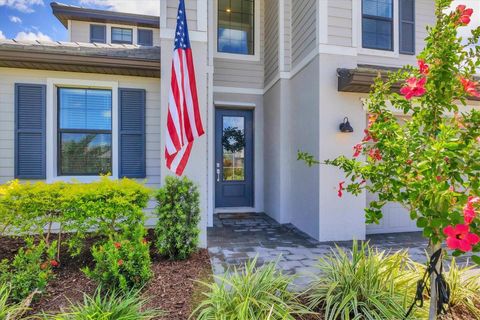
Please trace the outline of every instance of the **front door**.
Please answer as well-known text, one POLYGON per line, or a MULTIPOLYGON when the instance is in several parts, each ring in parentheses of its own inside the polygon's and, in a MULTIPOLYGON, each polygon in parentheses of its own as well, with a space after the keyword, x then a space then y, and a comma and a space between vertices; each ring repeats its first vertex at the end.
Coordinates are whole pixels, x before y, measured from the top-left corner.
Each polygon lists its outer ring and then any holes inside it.
POLYGON ((250 110, 238 110, 216 109, 215 156, 215 172, 216 190, 215 197, 216 207, 253 207, 254 203, 253 172, 253 112, 250 110))

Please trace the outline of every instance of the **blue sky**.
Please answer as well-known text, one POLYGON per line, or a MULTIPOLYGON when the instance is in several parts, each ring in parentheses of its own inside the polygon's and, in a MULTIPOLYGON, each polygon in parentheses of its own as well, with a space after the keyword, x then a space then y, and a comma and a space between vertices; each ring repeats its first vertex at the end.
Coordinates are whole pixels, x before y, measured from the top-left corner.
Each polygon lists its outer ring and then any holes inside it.
MULTIPOLYGON (((57 40, 67 40, 67 31, 52 14, 50 6, 50 0, 0 0, 0 39, 5 38, 11 38, 37 40, 35 39, 46 40, 50 39, 57 40)), ((160 0, 58 0, 63 3, 93 8, 107 9, 125 12, 159 15, 160 0)), ((475 11, 470 28, 480 25, 480 0, 454 0, 454 6, 461 3, 465 4, 469 7, 473 7, 475 11)), ((460 32, 465 36, 469 34, 469 28, 461 28, 460 32)))
MULTIPOLYGON (((63 41, 67 40, 67 32, 64 26, 53 16, 50 4, 51 0, 0 0, 0 39, 5 38, 14 38, 26 40, 50 40, 48 39, 63 41)), ((57 2, 91 8, 107 9, 126 12, 159 15, 160 0, 60 0, 57 2)))

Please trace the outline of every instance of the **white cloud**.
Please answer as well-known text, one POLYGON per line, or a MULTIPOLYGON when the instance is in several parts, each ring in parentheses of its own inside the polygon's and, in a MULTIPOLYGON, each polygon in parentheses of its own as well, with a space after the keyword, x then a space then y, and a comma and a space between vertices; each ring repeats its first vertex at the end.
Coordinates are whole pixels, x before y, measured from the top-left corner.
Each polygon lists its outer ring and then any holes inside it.
POLYGON ((80 0, 80 5, 92 5, 101 6, 111 10, 122 12, 141 14, 154 15, 159 15, 160 11, 160 1, 156 0, 80 0))
POLYGON ((0 6, 6 6, 17 10, 26 13, 30 13, 34 12, 33 6, 38 5, 44 5, 44 4, 43 0, 0 0, 0 6))
POLYGON ((52 40, 49 36, 44 34, 41 32, 27 32, 21 31, 23 32, 20 32, 16 35, 15 40, 24 41, 33 41, 37 40, 42 41, 52 41, 52 40))
POLYGON ((6 38, 2 31, 0 29, 0 40, 6 39, 6 38))
POLYGON ((22 23, 22 19, 16 16, 9 16, 9 20, 14 23, 20 23, 20 24, 22 23))

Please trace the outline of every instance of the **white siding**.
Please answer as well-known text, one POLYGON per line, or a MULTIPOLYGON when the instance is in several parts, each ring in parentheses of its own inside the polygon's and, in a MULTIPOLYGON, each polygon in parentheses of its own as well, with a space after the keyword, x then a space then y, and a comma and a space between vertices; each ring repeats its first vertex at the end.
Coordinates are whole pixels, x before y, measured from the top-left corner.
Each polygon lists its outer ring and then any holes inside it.
MULTIPOLYGON (((81 21, 77 21, 71 20, 70 24, 71 30, 71 37, 69 41, 73 42, 90 43, 90 25, 93 24, 103 25, 100 23, 81 21)), ((133 40, 137 40, 137 36, 138 28, 135 26, 125 25, 107 24, 103 24, 106 25, 106 31, 107 43, 111 36, 111 27, 118 27, 129 28, 133 30, 133 40)), ((160 32, 158 28, 146 28, 142 27, 139 29, 145 29, 152 30, 153 42, 153 46, 159 46, 160 36, 160 32)), ((135 42, 132 44, 136 44, 135 42)))
MULTIPOLYGON (((264 25, 265 21, 264 16, 264 0, 256 0, 256 5, 260 4, 260 25, 255 27, 260 29, 259 61, 249 61, 232 58, 214 58, 214 86, 218 86, 242 88, 263 89, 264 87, 264 47, 265 43, 264 38, 264 25)), ((215 36, 216 34, 216 25, 215 28, 215 36)))
MULTIPOLYGON (((197 25, 197 0, 186 0, 185 2, 187 18, 188 22, 187 20, 189 31, 193 31, 198 30, 197 25)), ((167 0, 167 28, 176 29, 176 20, 178 8, 178 0, 167 0)))
POLYGON ((284 9, 284 71, 290 71, 291 69, 292 58, 291 41, 291 32, 292 22, 291 18, 292 12, 292 0, 285 0, 284 3, 285 4, 284 9))
MULTIPOLYGON (((344 46, 352 46, 352 1, 361 1, 359 0, 328 0, 328 43, 333 45, 344 46)), ((324 1, 326 0, 319 0, 324 1)))
POLYGON ((0 68, 0 183, 3 183, 14 178, 14 87, 15 83, 22 83, 47 84, 47 78, 76 79, 103 81, 117 81, 119 88, 137 88, 146 90, 146 143, 147 175, 146 182, 148 186, 155 187, 160 187, 161 144, 160 111, 160 83, 159 79, 111 75, 75 73, 50 71, 46 71, 6 68, 0 68))
POLYGON ((278 0, 265 0, 265 84, 269 83, 278 75, 279 67, 279 5, 278 0))
POLYGON ((316 0, 293 0, 292 3, 292 67, 294 67, 306 57, 311 51, 315 50, 317 43, 316 39, 317 29, 317 19, 316 0))

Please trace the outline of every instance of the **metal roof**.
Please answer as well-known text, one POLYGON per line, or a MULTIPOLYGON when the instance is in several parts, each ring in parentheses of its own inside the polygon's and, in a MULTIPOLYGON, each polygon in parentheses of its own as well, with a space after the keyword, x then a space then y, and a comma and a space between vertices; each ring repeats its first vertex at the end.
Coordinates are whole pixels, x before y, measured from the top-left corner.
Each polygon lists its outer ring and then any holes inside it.
POLYGON ((114 44, 100 44, 69 42, 37 41, 0 40, 0 67, 7 67, 65 71, 98 73, 128 75, 152 77, 160 77, 160 47, 146 47, 134 45, 114 44))
MULTIPOLYGON (((103 23, 113 23, 138 26, 142 27, 159 28, 159 16, 156 16, 119 12, 108 10, 102 10, 85 8, 77 6, 69 5, 57 2, 51 2, 51 6, 53 13, 62 24, 67 28, 68 26, 68 20, 89 21, 103 23)), ((137 1, 135 0, 125 0, 128 1, 137 1)))

